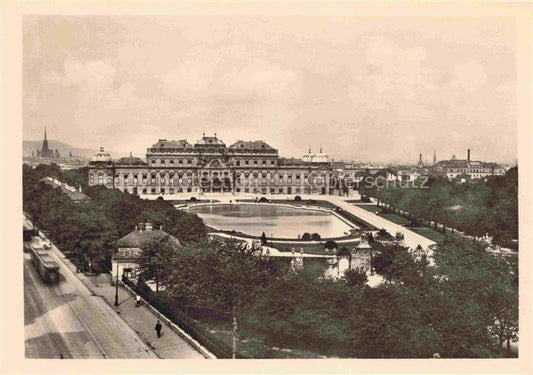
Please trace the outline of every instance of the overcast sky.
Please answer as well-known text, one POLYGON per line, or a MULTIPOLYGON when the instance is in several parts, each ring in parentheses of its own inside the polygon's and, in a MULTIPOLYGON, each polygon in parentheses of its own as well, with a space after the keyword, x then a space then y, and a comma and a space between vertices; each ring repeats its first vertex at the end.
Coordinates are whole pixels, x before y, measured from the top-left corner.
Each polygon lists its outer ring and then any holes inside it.
POLYGON ((333 159, 385 162, 417 162, 419 152, 430 162, 435 147, 438 159, 448 159, 453 154, 464 158, 469 147, 475 160, 512 161, 517 157, 516 104, 515 31, 512 18, 346 17, 172 16, 25 16, 24 21, 23 102, 24 140, 42 140, 43 128, 47 126, 49 138, 85 148, 104 146, 108 149, 144 157, 147 149, 160 138, 196 141, 203 134, 217 134, 228 145, 239 139, 248 140, 262 139, 279 150, 281 156, 302 156, 310 145, 314 153, 321 146, 333 159))

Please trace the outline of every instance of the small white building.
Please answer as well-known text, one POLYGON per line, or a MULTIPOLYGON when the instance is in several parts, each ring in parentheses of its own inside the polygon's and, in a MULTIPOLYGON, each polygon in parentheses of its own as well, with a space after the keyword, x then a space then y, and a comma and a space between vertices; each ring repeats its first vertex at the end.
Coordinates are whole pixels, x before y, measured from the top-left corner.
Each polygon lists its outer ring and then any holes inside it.
POLYGON ((135 230, 117 241, 117 251, 112 259, 112 283, 113 285, 118 275, 118 279, 121 280, 123 275, 129 278, 136 278, 138 273, 137 268, 137 262, 142 252, 142 248, 150 244, 151 242, 163 239, 168 236, 169 240, 179 248, 181 245, 180 241, 171 235, 161 229, 154 230, 151 223, 141 223, 136 226, 135 230))

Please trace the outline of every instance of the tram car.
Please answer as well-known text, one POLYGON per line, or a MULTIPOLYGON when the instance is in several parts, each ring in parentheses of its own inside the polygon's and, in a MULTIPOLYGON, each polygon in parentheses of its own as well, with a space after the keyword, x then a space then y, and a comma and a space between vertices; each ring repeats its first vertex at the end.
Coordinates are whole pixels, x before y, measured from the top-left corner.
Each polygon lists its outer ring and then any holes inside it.
POLYGON ((59 280, 59 266, 53 259, 50 255, 48 251, 42 248, 38 247, 31 247, 31 259, 33 264, 43 280, 47 283, 57 283, 59 280))

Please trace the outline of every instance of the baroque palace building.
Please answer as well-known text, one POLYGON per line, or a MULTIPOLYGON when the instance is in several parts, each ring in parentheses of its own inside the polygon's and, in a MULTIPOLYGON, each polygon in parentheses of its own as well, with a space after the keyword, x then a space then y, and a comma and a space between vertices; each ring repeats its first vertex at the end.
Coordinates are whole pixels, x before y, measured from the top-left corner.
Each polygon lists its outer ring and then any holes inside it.
POLYGON ((267 194, 338 194, 338 184, 331 160, 320 148, 320 153, 312 154, 311 150, 301 159, 288 159, 279 157, 278 150, 270 146, 264 141, 238 141, 228 147, 216 134, 212 136, 204 136, 194 144, 191 144, 185 140, 171 140, 161 139, 152 146, 147 149, 146 161, 132 155, 113 161, 110 154, 101 149, 93 158, 89 164, 89 186, 103 185, 136 195, 158 195, 188 193, 217 192, 267 194))

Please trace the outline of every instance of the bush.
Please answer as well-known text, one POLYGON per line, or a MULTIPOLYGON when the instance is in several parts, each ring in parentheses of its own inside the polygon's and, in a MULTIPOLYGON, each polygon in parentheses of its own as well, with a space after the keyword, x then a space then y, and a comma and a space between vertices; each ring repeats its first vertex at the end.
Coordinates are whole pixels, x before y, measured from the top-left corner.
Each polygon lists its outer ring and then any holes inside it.
POLYGON ((416 220, 412 220, 409 225, 409 227, 417 227, 421 226, 421 225, 420 221, 415 219, 416 220))
POLYGON ((315 241, 319 241, 321 238, 321 236, 317 233, 313 233, 311 236, 311 240, 315 241))
POLYGON ((369 197, 367 196, 362 196, 361 199, 362 202, 370 203, 371 201, 369 197))
POLYGON ((325 248, 331 250, 339 248, 336 242, 332 240, 329 240, 325 242, 324 246, 325 248))
POLYGON ((164 199, 164 197, 160 196, 156 199, 159 201, 163 201, 164 199))
POLYGON ((351 287, 358 287, 362 286, 366 284, 368 280, 368 278, 365 272, 355 269, 349 269, 345 271, 344 275, 344 279, 347 285, 351 287))
POLYGON ((305 241, 309 241, 311 240, 311 236, 310 233, 307 232, 303 234, 301 238, 301 239, 305 241))
POLYGON ((259 200, 259 202, 265 203, 263 202, 268 202, 268 199, 266 197, 261 197, 259 200))
POLYGON ((301 201, 302 201, 302 200, 301 196, 298 195, 294 197, 294 201, 299 201, 297 202, 301 201))
POLYGON ((197 198, 196 197, 192 197, 188 200, 192 202, 196 202, 197 200, 197 198))

